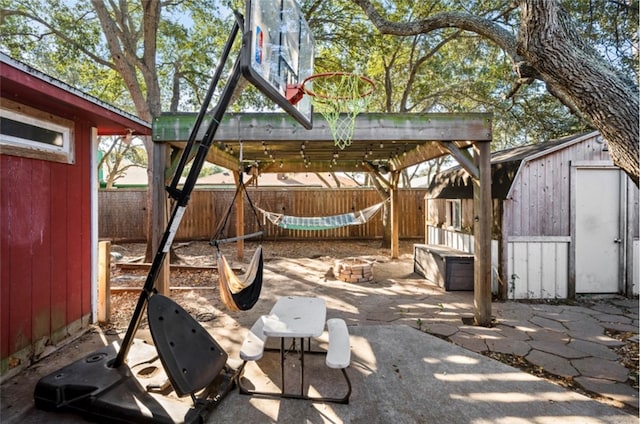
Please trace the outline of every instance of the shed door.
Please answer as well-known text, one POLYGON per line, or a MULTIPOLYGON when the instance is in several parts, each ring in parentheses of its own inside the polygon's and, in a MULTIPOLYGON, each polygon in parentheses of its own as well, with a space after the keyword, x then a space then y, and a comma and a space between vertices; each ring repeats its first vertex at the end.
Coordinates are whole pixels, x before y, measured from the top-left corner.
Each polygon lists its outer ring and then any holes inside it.
POLYGON ((620 174, 618 169, 595 168, 576 168, 575 235, 576 293, 615 293, 619 291, 620 220, 620 174))

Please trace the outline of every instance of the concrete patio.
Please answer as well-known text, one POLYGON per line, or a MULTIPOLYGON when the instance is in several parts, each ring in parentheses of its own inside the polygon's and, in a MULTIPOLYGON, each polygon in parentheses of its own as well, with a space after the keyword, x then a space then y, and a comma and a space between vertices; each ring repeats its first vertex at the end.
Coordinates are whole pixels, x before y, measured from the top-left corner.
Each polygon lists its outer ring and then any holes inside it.
MULTIPOLYGON (((619 364, 612 348, 621 342, 604 334, 605 329, 638 333, 638 301, 615 297, 577 305, 558 305, 510 302, 493 304, 494 328, 482 328, 466 324, 464 319, 473 316, 473 300, 470 292, 446 292, 426 282, 413 272, 411 257, 393 261, 379 259, 374 268, 375 282, 352 284, 335 280, 328 271, 331 265, 322 259, 295 259, 273 258, 266 262, 265 283, 260 302, 249 312, 231 313, 220 310, 214 319, 203 323, 237 365, 238 351, 247 328, 262 314, 267 313, 278 297, 286 295, 319 296, 327 301, 327 318, 341 317, 348 323, 351 336, 352 364, 348 371, 354 387, 349 405, 314 403, 290 399, 276 400, 245 396, 233 391, 212 414, 208 422, 359 423, 421 423, 436 422, 459 423, 638 423, 638 392, 627 384, 628 370, 619 364), (494 352, 519 356, 557 376, 570 377, 586 390, 602 397, 598 401, 526 373, 478 353, 494 352)), ((85 422, 76 415, 43 412, 33 408, 33 389, 38 379, 98 349, 122 335, 107 335, 96 329, 2 385, 2 423, 85 422)), ((339 395, 344 388, 342 379, 319 358, 308 361, 308 383, 314 392, 339 395)), ((246 381, 257 386, 277 385, 279 377, 278 354, 267 353, 261 361, 247 366, 246 381)), ((204 302, 204 296, 194 295, 193 302, 204 302)), ((146 332, 142 329, 137 336, 145 338, 146 332)))

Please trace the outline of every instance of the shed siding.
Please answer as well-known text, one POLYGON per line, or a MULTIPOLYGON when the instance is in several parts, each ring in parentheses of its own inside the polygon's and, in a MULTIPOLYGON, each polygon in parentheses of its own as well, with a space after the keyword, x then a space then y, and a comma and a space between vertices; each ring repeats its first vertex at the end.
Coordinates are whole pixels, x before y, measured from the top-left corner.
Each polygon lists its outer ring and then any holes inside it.
POLYGON ((568 281, 569 238, 525 238, 509 241, 508 246, 508 297, 512 299, 540 299, 567 298, 568 281))
POLYGON ((640 243, 638 239, 633 241, 633 261, 632 259, 633 267, 633 288, 632 290, 634 295, 638 295, 640 291, 640 243))
POLYGON ((0 154, 0 231, 1 235, 0 256, 4 259, 2 269, 2 338, 1 349, 3 374, 10 365, 9 356, 26 349, 28 356, 39 354, 47 343, 59 341, 51 338, 53 334, 66 335, 69 324, 86 319, 91 310, 91 248, 90 144, 88 126, 76 125, 75 134, 76 164, 65 164, 0 154))
POLYGON ((511 208, 509 222, 503 222, 507 234, 511 236, 570 236, 569 212, 570 208, 569 179, 571 161, 611 161, 608 152, 603 151, 603 144, 598 143, 592 138, 527 162, 521 167, 518 175, 514 180, 510 197, 511 202, 507 202, 505 207, 511 208))

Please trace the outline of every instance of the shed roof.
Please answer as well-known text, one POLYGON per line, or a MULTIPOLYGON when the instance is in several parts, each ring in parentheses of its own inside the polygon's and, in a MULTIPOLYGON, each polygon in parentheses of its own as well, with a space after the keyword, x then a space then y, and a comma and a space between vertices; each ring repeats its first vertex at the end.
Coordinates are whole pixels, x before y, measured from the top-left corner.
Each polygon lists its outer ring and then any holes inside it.
POLYGON ((88 121, 97 128, 99 135, 126 135, 130 129, 133 135, 151 135, 151 125, 143 120, 79 90, 61 81, 39 71, 0 52, 0 94, 5 98, 70 119, 79 119, 88 121))
MULTIPOLYGON (((520 146, 492 153, 491 158, 492 190, 492 198, 505 199, 510 189, 518 170, 523 162, 551 153, 598 134, 597 132, 588 133, 569 136, 544 142, 520 146)), ((429 186, 426 197, 431 198, 460 199, 473 197, 472 181, 469 175, 462 167, 458 165, 441 172, 436 175, 429 186)))

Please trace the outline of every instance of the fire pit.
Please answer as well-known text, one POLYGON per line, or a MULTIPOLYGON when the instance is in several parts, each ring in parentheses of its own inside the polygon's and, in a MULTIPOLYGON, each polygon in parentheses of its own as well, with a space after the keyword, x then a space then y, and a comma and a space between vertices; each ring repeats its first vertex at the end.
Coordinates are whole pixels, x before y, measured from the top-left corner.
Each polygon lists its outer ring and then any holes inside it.
POLYGON ((373 262, 362 259, 352 257, 352 258, 339 259, 335 261, 333 271, 336 278, 342 281, 347 282, 356 283, 373 281, 373 262))

